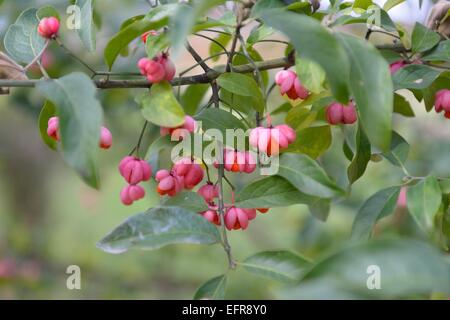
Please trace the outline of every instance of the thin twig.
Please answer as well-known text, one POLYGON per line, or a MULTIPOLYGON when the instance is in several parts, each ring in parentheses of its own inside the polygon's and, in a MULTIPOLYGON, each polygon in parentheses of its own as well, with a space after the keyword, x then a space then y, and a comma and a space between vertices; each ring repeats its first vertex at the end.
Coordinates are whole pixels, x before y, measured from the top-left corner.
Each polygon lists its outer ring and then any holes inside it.
POLYGON ((140 158, 140 148, 143 138, 145 131, 148 125, 148 121, 146 120, 141 130, 140 135, 138 141, 136 145, 129 154, 130 155, 131 155, 136 151, 138 158, 140 158))
POLYGON ((231 33, 224 31, 212 29, 204 29, 201 31, 213 32, 222 34, 231 35, 231 33))
POLYGON ((29 64, 24 67, 24 71, 27 71, 28 69, 39 61, 44 53, 48 47, 50 43, 50 41, 51 40, 47 39, 42 49, 34 58, 29 64))
POLYGON ((59 38, 55 38, 55 40, 58 44, 66 53, 68 55, 75 59, 77 61, 90 71, 93 74, 91 75, 96 75, 96 71, 85 62, 76 55, 69 50, 62 42, 59 38))
POLYGON ((226 176, 225 174, 223 177, 224 179, 233 191, 235 190, 235 187, 229 180, 226 176))
POLYGON ((199 37, 201 37, 210 41, 214 43, 218 46, 229 56, 229 53, 225 46, 223 45, 218 41, 214 39, 209 37, 202 34, 196 33, 192 34, 199 37))
POLYGON ((205 72, 207 72, 211 69, 210 68, 204 61, 198 53, 192 47, 188 42, 186 45, 186 47, 188 51, 194 59, 202 68, 205 72))
POLYGON ((232 67, 232 62, 236 49, 238 38, 240 34, 241 25, 238 21, 238 25, 236 27, 232 42, 229 57, 228 55, 228 59, 226 67, 226 71, 229 72, 231 71, 232 67))

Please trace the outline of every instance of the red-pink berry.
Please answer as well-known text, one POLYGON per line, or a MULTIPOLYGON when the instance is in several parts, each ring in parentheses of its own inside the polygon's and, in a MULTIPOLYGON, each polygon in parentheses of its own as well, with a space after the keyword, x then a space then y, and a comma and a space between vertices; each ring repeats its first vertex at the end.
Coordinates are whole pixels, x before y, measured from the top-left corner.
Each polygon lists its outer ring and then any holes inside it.
POLYGON ((440 111, 450 112, 450 90, 448 89, 443 89, 438 91, 437 91, 435 95, 435 101, 434 103, 436 112, 442 112, 440 111))
POLYGON ((184 187, 187 189, 191 189, 195 187, 199 183, 203 180, 204 174, 202 167, 190 158, 183 158, 177 161, 173 167, 173 171, 174 171, 176 175, 184 178, 184 187))
POLYGON ((221 225, 220 218, 217 212, 217 211, 210 209, 209 210, 202 212, 199 213, 207 220, 212 223, 217 225, 221 225))
POLYGON ((326 110, 326 115, 327 121, 330 125, 334 125, 341 124, 343 121, 343 105, 339 103, 336 102, 329 105, 326 110))
POLYGON ((149 60, 145 68, 146 76, 149 82, 154 83, 158 83, 164 80, 165 78, 165 71, 164 66, 160 63, 156 61, 152 60, 149 60))
POLYGON ((233 206, 229 208, 226 210, 224 218, 225 222, 225 225, 228 230, 236 230, 241 229, 245 230, 248 226, 249 222, 249 218, 248 213, 244 210, 233 206))
POLYGON ((397 207, 402 208, 406 208, 407 206, 407 187, 401 187, 399 195, 397 201, 397 207))
POLYGON ((390 64, 390 70, 391 74, 394 74, 399 70, 408 64, 406 61, 402 60, 398 60, 390 64))
POLYGON ((128 156, 123 158, 119 165, 119 170, 120 174, 124 177, 127 182, 132 185, 135 185, 143 181, 147 181, 150 179, 152 172, 151 166, 145 161, 135 157, 128 156))
POLYGON ((55 17, 47 17, 42 19, 39 23, 38 28, 38 32, 42 37, 50 39, 56 37, 59 30, 60 25, 59 20, 55 17))
POLYGON ((329 105, 326 110, 326 117, 327 121, 330 125, 347 124, 354 124, 357 120, 357 114, 356 109, 354 104, 351 100, 348 105, 344 105, 340 103, 336 102, 329 105))
POLYGON ((352 124, 356 122, 357 120, 357 114, 355 106, 352 101, 346 106, 344 104, 343 109, 343 123, 346 124, 352 124))
POLYGON ((105 149, 109 149, 112 145, 112 134, 111 134, 110 130, 105 127, 102 126, 101 129, 100 142, 99 144, 101 148, 105 149))
POLYGON ((154 59, 144 58, 140 59, 137 65, 142 75, 146 76, 149 82, 154 83, 158 83, 162 81, 170 81, 174 78, 176 71, 175 66, 166 54, 159 54, 154 59))
POLYGON ((254 128, 250 133, 250 137, 249 141, 252 146, 265 153, 269 156, 278 154, 280 150, 287 148, 291 144, 296 140, 296 131, 287 125, 279 125, 272 128, 268 128, 260 127, 254 128))
POLYGON ((299 99, 306 99, 309 95, 308 91, 301 83, 296 73, 290 70, 282 70, 277 73, 275 77, 275 82, 280 88, 280 92, 282 95, 286 94, 289 98, 294 100, 299 99))
POLYGON ((49 136, 56 141, 60 141, 59 128, 59 118, 55 116, 54 116, 50 118, 49 117, 47 131, 48 136, 49 136))
POLYGON ((182 190, 184 185, 184 178, 176 175, 168 171, 163 169, 158 171, 155 176, 155 180, 159 183, 157 188, 157 192, 162 196, 165 195, 174 196, 182 190))
POLYGON ((174 64, 169 58, 166 54, 162 54, 157 57, 157 61, 164 67, 165 72, 165 76, 164 80, 169 81, 173 80, 174 77, 176 73, 176 69, 174 64))
POLYGON ((209 182, 209 183, 206 184, 200 187, 197 192, 200 196, 202 196, 206 203, 212 203, 216 197, 217 198, 219 195, 219 191, 217 186, 209 182))
POLYGON ((142 199, 145 195, 145 189, 142 187, 138 185, 127 185, 121 190, 120 195, 121 200, 124 205, 130 205, 135 201, 142 199))

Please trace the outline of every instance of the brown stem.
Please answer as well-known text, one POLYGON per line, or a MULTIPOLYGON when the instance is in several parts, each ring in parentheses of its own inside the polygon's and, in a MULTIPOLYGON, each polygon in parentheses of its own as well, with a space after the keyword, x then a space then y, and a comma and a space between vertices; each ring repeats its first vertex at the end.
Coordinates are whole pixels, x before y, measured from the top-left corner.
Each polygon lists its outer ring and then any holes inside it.
MULTIPOLYGON (((171 82, 172 86, 180 86, 193 84, 210 83, 212 82, 223 73, 224 66, 218 66, 218 67, 202 74, 175 78, 171 82)), ((93 81, 99 89, 137 88, 148 88, 152 85, 146 80, 141 80, 117 79, 113 80, 103 79, 93 81)), ((259 62, 254 62, 260 71, 281 68, 286 68, 291 66, 294 64, 287 57, 259 62)), ((33 87, 41 80, 6 80, 0 79, 0 87, 33 87)), ((251 64, 246 64, 233 67, 233 71, 237 73, 247 73, 254 72, 254 66, 251 64)))
POLYGON ((202 68, 205 72, 207 72, 211 69, 210 68, 196 51, 192 47, 188 42, 186 45, 186 47, 188 51, 194 59, 202 68))

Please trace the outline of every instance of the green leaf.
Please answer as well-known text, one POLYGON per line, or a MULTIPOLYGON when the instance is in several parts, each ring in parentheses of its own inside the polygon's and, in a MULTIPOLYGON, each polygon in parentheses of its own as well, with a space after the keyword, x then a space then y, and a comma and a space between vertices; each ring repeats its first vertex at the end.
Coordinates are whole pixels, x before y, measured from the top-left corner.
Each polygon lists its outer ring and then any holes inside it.
POLYGON ((353 3, 353 8, 358 8, 366 10, 373 4, 372 0, 355 0, 354 5, 353 3))
POLYGON ((398 33, 400 37, 401 42, 406 49, 410 49, 411 47, 411 38, 409 33, 407 29, 401 24, 397 23, 396 26, 398 33))
POLYGON ((238 265, 242 265, 248 272, 270 279, 287 283, 294 282, 300 280, 306 269, 310 268, 310 262, 304 258, 293 253, 292 252, 283 250, 284 251, 266 251, 258 253, 247 258, 241 263, 238 265))
POLYGON ((356 137, 356 152, 347 170, 347 174, 350 184, 352 184, 360 178, 364 173, 370 160, 371 156, 371 146, 364 132, 359 125, 356 137))
MULTIPOLYGON (((286 102, 276 108, 271 112, 270 113, 272 116, 280 114, 288 113, 293 108, 291 104, 292 103, 286 102)), ((304 108, 300 107, 298 108, 302 109, 304 108)), ((302 110, 301 112, 303 112, 302 110)))
POLYGON ((237 207, 246 208, 261 208, 286 207, 295 204, 308 204, 317 200, 317 198, 302 193, 287 180, 278 176, 272 176, 255 181, 247 185, 237 193, 236 204, 237 207))
POLYGON ((45 39, 40 36, 37 31, 39 22, 37 15, 38 10, 34 8, 30 8, 21 13, 14 24, 10 25, 6 32, 4 39, 4 45, 6 50, 11 58, 20 63, 29 63, 43 50, 45 43, 45 39))
POLYGON ((180 243, 195 244, 213 244, 221 242, 220 235, 216 227, 198 214, 179 207, 155 207, 144 213, 140 213, 132 216, 126 220, 107 235, 97 244, 97 247, 108 253, 119 254, 135 248, 140 249, 151 250, 158 249, 167 245, 180 243))
POLYGON ((56 114, 56 109, 54 105, 54 104, 47 100, 46 100, 42 108, 40 113, 38 122, 39 126, 40 134, 43 141, 47 146, 53 150, 57 150, 57 143, 55 140, 48 136, 47 132, 48 122, 49 119, 56 114))
POLYGON ((259 17, 265 13, 266 12, 273 9, 279 9, 284 7, 286 5, 280 0, 258 0, 260 1, 256 1, 255 5, 252 7, 251 16, 255 17, 259 17))
POLYGON ((308 127, 315 121, 317 114, 317 112, 311 111, 309 109, 302 107, 293 107, 291 106, 286 116, 285 121, 287 125, 296 130, 298 130, 303 129, 308 127))
POLYGON ((58 79, 42 81, 38 82, 36 86, 41 93, 56 106, 57 114, 59 117, 59 122, 61 138, 61 144, 64 158, 80 175, 87 184, 95 188, 99 188, 98 173, 98 158, 100 134, 103 114, 101 105, 96 97, 97 89, 90 78, 83 73, 76 72, 58 79))
POLYGON ((170 43, 167 33, 163 32, 162 32, 155 35, 149 36, 146 43, 145 47, 146 51, 148 57, 152 59, 154 57, 159 53, 163 51, 167 48, 169 47, 170 43))
POLYGON ((386 11, 388 11, 394 7, 406 1, 404 0, 389 0, 384 4, 383 9, 386 11))
POLYGON ((324 126, 310 127, 297 131, 297 138, 288 148, 283 150, 283 152, 288 153, 298 153, 305 154, 309 156, 314 159, 317 158, 325 152, 331 145, 332 139, 331 130, 329 124, 324 126))
POLYGON ((80 13, 81 21, 80 29, 77 30, 78 35, 82 42, 85 48, 89 51, 93 52, 96 48, 96 32, 94 20, 94 2, 91 0, 77 0, 75 4, 80 8, 81 12, 80 13))
POLYGON ((203 100, 205 95, 210 88, 209 84, 194 84, 187 87, 187 88, 182 95, 180 101, 187 115, 195 115, 200 106, 200 105, 203 100))
POLYGON ((377 192, 368 199, 359 210, 353 223, 352 230, 352 239, 357 240, 369 239, 376 223, 381 219, 389 215, 394 211, 400 191, 400 187, 392 187, 384 189, 377 192))
POLYGON ((170 150, 170 151, 180 142, 176 141, 171 141, 171 135, 164 135, 166 136, 161 136, 153 141, 151 145, 149 147, 144 158, 146 161, 150 163, 152 167, 155 172, 157 171, 159 167, 160 151, 165 150, 170 150))
POLYGON ((263 40, 274 33, 274 31, 272 28, 265 26, 267 25, 262 24, 255 28, 251 31, 249 36, 247 39, 247 45, 250 46, 262 40, 263 40))
POLYGON ((236 73, 225 73, 218 77, 217 82, 219 86, 232 93, 243 96, 247 97, 251 97, 255 102, 255 104, 252 104, 257 112, 264 112, 265 106, 265 100, 261 90, 254 79, 245 75, 236 73))
POLYGON ((281 298, 288 299, 391 299, 399 298, 408 299, 419 298, 428 299, 431 292, 449 292, 450 282, 449 265, 439 250, 428 244, 410 239, 386 240, 358 243, 350 246, 346 246, 335 253, 323 259, 307 272, 300 283, 283 291, 281 298), (368 286, 376 278, 377 270, 379 271, 381 290, 369 290, 368 286))
POLYGON ((340 33, 338 36, 340 42, 346 49, 351 62, 350 81, 350 88, 355 99, 359 115, 359 120, 371 144, 382 150, 386 150, 390 147, 393 103, 393 89, 389 66, 386 61, 375 48, 374 46, 367 42, 356 37, 340 33))
POLYGON ((163 206, 174 206, 181 207, 188 210, 195 212, 200 212, 208 210, 208 206, 206 204, 204 200, 198 193, 186 191, 187 192, 182 192, 173 197, 169 197, 164 201, 163 206))
POLYGON ((309 210, 312 216, 323 222, 325 222, 328 218, 330 211, 330 202, 332 201, 325 199, 318 199, 318 200, 308 205, 309 210))
POLYGON ((222 134, 223 138, 226 138, 226 133, 227 129, 241 129, 245 132, 247 129, 243 123, 231 113, 221 109, 217 108, 208 108, 203 111, 194 117, 197 121, 201 121, 202 125, 202 129, 205 131, 211 129, 215 129, 219 130, 222 134))
POLYGON ((142 19, 137 19, 136 21, 132 22, 112 37, 105 48, 104 55, 105 61, 109 68, 111 69, 117 57, 123 49, 127 47, 129 43, 146 32, 153 29, 156 30, 164 26, 169 22, 169 18, 174 12, 177 6, 176 4, 169 4, 163 5, 154 8, 142 19))
POLYGON ((156 84, 153 84, 149 92, 145 92, 141 96, 137 97, 136 101, 141 107, 142 114, 145 119, 159 126, 174 128, 183 124, 185 115, 182 107, 173 94, 172 86, 168 82, 164 81, 156 84))
POLYGON ((426 178, 414 186, 408 187, 407 194, 407 206, 416 223, 426 232, 430 232, 433 228, 433 224, 435 216, 440 206, 442 197, 440 186, 436 178, 430 175, 426 178))
POLYGON ((405 89, 423 89, 429 87, 439 76, 443 72, 426 65, 411 64, 398 70, 393 76, 394 86, 394 90, 405 89))
MULTIPOLYGON (((243 52, 242 46, 238 54, 235 55, 233 59, 233 67, 246 64, 252 63, 251 60, 254 62, 262 62, 265 60, 258 51, 253 47, 248 47, 247 50, 250 59, 247 58, 243 52)), ((269 79, 269 75, 267 70, 260 70, 261 81, 266 88, 268 85, 269 79)), ((243 75, 256 80, 256 75, 251 73, 247 73, 243 75)), ((261 103, 258 99, 251 103, 257 105, 261 103)), ((247 101, 248 104, 248 98, 244 97, 247 101)), ((252 108, 256 109, 255 107, 252 108)))
POLYGON ((349 96, 348 85, 350 65, 345 51, 333 35, 316 20, 310 17, 280 10, 268 10, 263 12, 262 18, 267 25, 284 33, 291 41, 298 53, 303 58, 308 59, 315 62, 321 66, 326 74, 332 91, 337 100, 346 103, 349 96))
POLYGON ((393 111, 406 117, 413 117, 415 116, 414 112, 411 107, 410 103, 406 100, 406 98, 396 93, 394 95, 394 107, 393 111))
POLYGON ((46 6, 39 8, 36 13, 37 18, 40 20, 47 17, 55 17, 59 20, 61 21, 61 19, 58 11, 52 6, 46 6))
POLYGON ((438 44, 441 38, 439 34, 435 32, 423 25, 416 21, 413 31, 412 36, 412 52, 415 53, 423 52, 431 49, 438 44))
POLYGON ((303 193, 323 198, 331 198, 341 195, 345 192, 337 186, 335 182, 330 179, 324 170, 320 167, 316 161, 305 155, 297 154, 285 154, 281 155, 279 161, 279 169, 277 174, 287 180, 299 190, 303 193))
POLYGON ((297 56, 296 61, 296 68, 297 74, 302 83, 307 89, 313 93, 320 93, 323 89, 322 83, 324 83, 326 75, 322 68, 318 64, 307 59, 303 59, 297 56))
POLYGON ((394 131, 393 133, 393 137, 390 150, 388 153, 384 153, 383 156, 390 162, 394 165, 396 166, 403 167, 407 159, 409 153, 409 149, 410 149, 409 145, 407 142, 401 135, 394 131))
POLYGON ((226 275, 223 275, 216 277, 209 280, 200 287, 196 292, 194 296, 194 300, 223 300, 225 296, 226 281, 227 279, 226 275))
MULTIPOLYGON (((226 48, 226 47, 231 40, 232 36, 230 34, 224 33, 220 33, 215 39, 215 41, 219 43, 224 47, 226 48)), ((224 51, 223 48, 216 43, 211 41, 209 49, 209 55, 212 56, 216 55, 224 51)), ((216 56, 211 59, 213 61, 218 61, 220 58, 220 56, 216 56)))
POLYGON ((240 111, 241 113, 250 114, 253 110, 257 109, 256 105, 258 104, 255 99, 250 98, 245 96, 234 94, 222 88, 219 93, 221 102, 227 107, 231 107, 234 110, 240 111))
POLYGON ((437 47, 425 54, 421 59, 421 60, 426 61, 449 61, 450 59, 450 40, 447 40, 440 42, 437 47))
POLYGON ((447 89, 449 88, 450 78, 450 73, 446 72, 448 73, 443 73, 429 86, 423 90, 423 98, 425 105, 427 111, 429 111, 433 108, 435 100, 435 96, 438 91, 442 89, 447 89))

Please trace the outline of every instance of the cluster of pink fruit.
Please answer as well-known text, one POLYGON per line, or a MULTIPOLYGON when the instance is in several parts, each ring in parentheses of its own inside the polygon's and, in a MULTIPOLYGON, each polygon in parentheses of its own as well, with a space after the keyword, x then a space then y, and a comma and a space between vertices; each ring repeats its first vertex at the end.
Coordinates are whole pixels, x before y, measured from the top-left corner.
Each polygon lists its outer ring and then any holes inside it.
POLYGON ((165 195, 174 196, 184 189, 191 190, 203 180, 204 174, 203 169, 200 164, 196 163, 195 159, 187 157, 179 160, 175 163, 170 171, 165 169, 160 170, 155 174, 155 179, 158 183, 157 192, 161 195, 165 195))
POLYGON ((290 99, 295 100, 300 99, 304 100, 308 97, 310 93, 308 91, 302 84, 296 73, 290 70, 283 70, 278 72, 275 76, 275 82, 280 88, 280 93, 283 95, 287 95, 290 99))
POLYGON ((123 188, 120 193, 120 199, 124 205, 131 205, 135 201, 142 199, 145 195, 145 189, 138 184, 141 182, 150 180, 152 173, 152 168, 146 161, 133 156, 127 156, 122 159, 119 165, 119 171, 122 176, 126 181, 129 184, 123 188))
MULTIPOLYGON (((296 73, 290 70, 281 70, 275 76, 275 83, 279 86, 281 95, 287 95, 291 100, 302 99, 307 99, 310 94, 306 88, 302 84, 296 73)), ((352 101, 347 105, 339 104, 341 103, 334 102, 327 107, 326 112, 326 119, 330 125, 345 124, 354 124, 357 120, 357 114, 355 106, 352 101)), ((286 143, 280 143, 281 149, 285 148, 286 143)), ((268 155, 271 154, 270 148, 268 155)), ((266 144, 264 140, 263 145, 266 144)), ((268 144, 269 148, 270 144, 268 144)))
POLYGON ((294 129, 285 124, 279 125, 272 127, 269 119, 268 127, 257 127, 251 130, 249 139, 250 145, 256 148, 260 151, 265 153, 269 156, 276 155, 280 152, 278 151, 285 149, 296 140, 296 133, 294 129))
MULTIPOLYGON (((52 138, 54 140, 59 142, 60 141, 59 118, 56 116, 54 116, 49 118, 48 122, 47 131, 48 136, 52 138)), ((110 130, 103 126, 102 125, 101 129, 99 145, 101 149, 109 149, 112 145, 112 135, 110 131, 110 130)))
POLYGON ((354 104, 351 100, 348 105, 344 105, 340 103, 336 102, 329 105, 326 110, 326 117, 327 121, 330 125, 345 124, 354 124, 357 120, 357 114, 356 109, 354 104))
MULTIPOLYGON (((234 205, 234 193, 232 193, 232 204, 225 204, 225 210, 224 217, 225 227, 229 230, 236 230, 241 229, 245 230, 248 226, 250 221, 257 217, 257 211, 264 213, 268 212, 269 208, 239 208, 234 205)), ((218 211, 218 207, 214 201, 219 195, 219 191, 217 187, 210 182, 206 182, 208 183, 199 188, 198 193, 205 201, 208 205, 208 210, 199 213, 207 220, 217 225, 221 225, 221 222, 218 211)))
MULTIPOLYGON (((174 63, 170 60, 167 52, 163 52, 158 54, 154 57, 152 59, 148 58, 142 58, 139 60, 137 65, 142 75, 146 76, 147 80, 152 84, 161 82, 162 81, 170 81, 175 77, 176 69, 174 63)), ((147 42, 149 36, 157 35, 157 32, 153 30, 145 33, 141 36, 141 40, 145 43, 147 42)))

